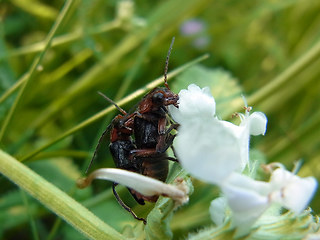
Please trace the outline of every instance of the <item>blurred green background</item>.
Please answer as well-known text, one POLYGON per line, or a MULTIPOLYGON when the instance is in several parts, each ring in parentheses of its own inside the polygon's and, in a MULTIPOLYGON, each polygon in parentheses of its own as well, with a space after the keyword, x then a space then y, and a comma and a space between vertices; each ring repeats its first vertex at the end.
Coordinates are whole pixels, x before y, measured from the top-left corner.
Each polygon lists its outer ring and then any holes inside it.
MULTIPOLYGON (((203 69, 222 72, 235 81, 254 109, 265 112, 268 118, 267 136, 252 138, 251 146, 260 150, 265 156, 266 162, 282 162, 291 170, 295 161, 302 159, 304 163, 299 175, 304 176, 312 175, 320 180, 320 110, 319 106, 320 94, 320 2, 313 0, 273 0, 259 1, 249 0, 235 1, 185 0, 157 1, 75 0, 54 36, 50 37, 51 47, 44 52, 45 41, 65 2, 61 0, 51 1, 27 0, 0 1, 0 103, 1 149, 11 154, 48 180, 70 194, 119 231, 126 225, 136 223, 129 214, 119 207, 110 190, 111 183, 96 182, 92 188, 85 190, 75 190, 74 181, 83 174, 96 146, 98 139, 116 112, 79 127, 70 134, 67 132, 110 105, 96 93, 100 91, 117 101, 163 75, 165 60, 172 36, 176 38, 170 60, 169 71, 174 69, 206 53, 211 57, 200 63, 203 69), (27 78, 29 82, 18 104, 14 108, 17 95, 27 78), (40 65, 35 65, 38 55, 42 53, 40 65), (39 155, 31 154, 39 150, 39 155), (63 139, 56 141, 61 135, 63 139)), ((0 177, 0 236, 4 239, 33 239, 38 235, 42 239, 80 239, 81 235, 3 177, 0 177)), ((211 186, 195 181, 195 192, 190 198, 190 203, 175 214, 171 226, 176 238, 184 236, 200 227, 210 225, 208 210, 209 204, 216 192, 211 186)), ((93 168, 114 166, 107 149, 108 143, 104 143, 93 168)), ((176 92, 188 85, 185 80, 192 71, 187 70, 180 79, 169 83, 176 92)), ((144 217, 153 205, 149 203, 147 207, 135 206, 134 210, 144 217)), ((320 197, 317 193, 311 205, 316 214, 320 211, 320 197)), ((201 81, 204 85, 213 86, 209 79, 196 79, 199 75, 195 74, 195 83, 201 81)), ((122 108, 129 109, 140 99, 136 97, 122 108)), ((126 199, 127 193, 123 187, 120 194, 126 199)), ((226 112, 241 110, 231 106, 226 112)), ((134 201, 128 196, 128 204, 134 206, 134 201)), ((224 92, 233 91, 226 86, 224 92)), ((230 118, 231 114, 222 117, 230 118)))

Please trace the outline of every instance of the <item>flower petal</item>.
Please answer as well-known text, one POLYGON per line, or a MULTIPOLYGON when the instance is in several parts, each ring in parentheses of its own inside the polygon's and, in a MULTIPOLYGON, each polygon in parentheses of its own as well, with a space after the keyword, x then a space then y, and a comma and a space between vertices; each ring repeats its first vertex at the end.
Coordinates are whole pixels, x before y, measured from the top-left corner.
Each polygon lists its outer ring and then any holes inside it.
POLYGON ((221 121, 221 122, 226 129, 233 135, 237 143, 239 152, 238 153, 238 157, 240 162, 240 166, 239 170, 242 171, 249 162, 249 142, 250 138, 248 128, 247 126, 238 126, 229 122, 225 121, 221 121))
POLYGON ((301 178, 286 170, 282 168, 278 168, 273 172, 271 177, 270 182, 273 188, 273 192, 271 196, 272 200, 281 204, 286 208, 298 213, 302 212, 307 206, 311 200, 315 192, 317 187, 317 183, 314 177, 301 178))
POLYGON ((239 147, 237 140, 222 124, 220 120, 213 118, 207 119, 200 122, 195 122, 191 124, 182 124, 179 129, 179 131, 174 143, 175 151, 182 166, 194 176, 201 180, 216 184, 220 183, 234 171, 240 168, 239 147))
POLYGON ((267 123, 267 118, 265 114, 261 112, 254 112, 248 117, 249 123, 249 129, 250 135, 255 135, 253 136, 260 135, 265 135, 267 123))
POLYGON ((188 90, 181 90, 179 94, 179 109, 173 106, 169 106, 169 112, 173 119, 177 122, 181 124, 187 121, 195 119, 208 118, 212 118, 215 114, 215 101, 210 92, 209 88, 205 88, 201 89, 196 84, 192 84, 188 86, 188 90))
POLYGON ((89 185, 93 179, 100 179, 112 181, 126 186, 146 196, 163 195, 171 198, 182 203, 187 202, 188 200, 187 190, 178 186, 167 184, 155 179, 136 173, 121 169, 113 168, 104 168, 93 171, 88 177, 77 182, 80 189, 89 185))
POLYGON ((229 206, 233 214, 233 218, 235 226, 249 226, 253 224, 263 213, 270 205, 267 194, 269 190, 268 183, 253 180, 247 176, 236 173, 233 173, 224 183, 221 187, 223 193, 226 197, 228 201, 229 206))

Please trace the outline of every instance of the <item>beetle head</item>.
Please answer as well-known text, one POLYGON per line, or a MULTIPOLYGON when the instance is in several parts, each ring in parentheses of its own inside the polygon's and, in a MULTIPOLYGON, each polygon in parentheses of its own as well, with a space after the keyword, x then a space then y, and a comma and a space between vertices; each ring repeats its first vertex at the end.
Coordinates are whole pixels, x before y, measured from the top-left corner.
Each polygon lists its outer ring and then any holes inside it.
POLYGON ((164 106, 173 105, 177 107, 178 103, 179 96, 171 91, 170 89, 166 88, 157 88, 159 89, 155 89, 155 90, 152 94, 151 100, 152 98, 152 103, 157 106, 164 106))

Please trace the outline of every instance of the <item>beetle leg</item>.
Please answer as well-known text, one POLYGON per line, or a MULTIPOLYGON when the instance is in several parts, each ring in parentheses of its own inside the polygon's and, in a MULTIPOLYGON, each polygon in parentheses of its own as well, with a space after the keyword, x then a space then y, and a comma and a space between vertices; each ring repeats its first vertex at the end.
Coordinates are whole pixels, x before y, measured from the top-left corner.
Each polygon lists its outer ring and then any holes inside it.
POLYGON ((166 151, 168 147, 166 141, 167 130, 166 129, 167 119, 165 118, 160 118, 158 122, 158 128, 159 138, 158 142, 156 146, 156 152, 161 153, 165 152, 166 151))
POLYGON ((174 152, 174 156, 176 157, 170 157, 163 153, 162 154, 158 156, 158 154, 155 149, 135 149, 130 152, 132 157, 136 158, 137 157, 141 157, 145 158, 150 157, 149 161, 151 159, 155 160, 153 161, 166 160, 170 160, 175 162, 179 162, 174 152), (157 157, 153 157, 156 155, 157 155, 157 157))
POLYGON ((171 161, 178 162, 180 161, 176 158, 171 157, 167 157, 166 159, 171 161))
POLYGON ((164 116, 164 118, 160 118, 158 122, 158 132, 160 136, 163 135, 165 135, 167 131, 166 128, 167 120, 164 116))
POLYGON ((152 149, 135 149, 130 151, 131 158, 132 157, 146 157, 156 154, 157 152, 155 148, 150 148, 152 149))
POLYGON ((145 224, 147 223, 145 219, 143 218, 138 217, 132 210, 131 208, 124 203, 116 191, 115 187, 119 184, 115 183, 113 183, 112 187, 114 195, 116 198, 119 204, 127 211, 136 219, 141 221, 145 224))
POLYGON ((176 161, 174 162, 179 162, 179 161, 174 148, 172 144, 170 147, 171 147, 174 157, 174 158, 168 160, 176 161))
POLYGON ((175 135, 171 135, 170 132, 174 129, 176 130, 179 126, 179 124, 170 124, 169 128, 167 129, 166 130, 167 119, 165 118, 161 118, 160 120, 159 118, 158 126, 159 140, 156 146, 156 150, 158 153, 162 153, 166 151, 172 144, 175 137, 175 135))
POLYGON ((133 112, 135 113, 125 115, 121 121, 124 128, 132 130, 134 122, 134 119, 135 117, 141 115, 137 112, 133 112))
POLYGON ((167 129, 167 133, 172 132, 170 131, 174 129, 177 130, 180 125, 180 124, 170 122, 171 124, 169 128, 167 129))
POLYGON ((163 153, 163 152, 167 151, 167 149, 171 146, 172 146, 175 136, 176 138, 176 134, 174 135, 170 134, 171 130, 174 129, 175 129, 175 125, 171 125, 167 130, 165 134, 160 136, 159 141, 159 142, 156 147, 156 151, 159 153, 163 153), (163 142, 161 144, 160 140, 160 138, 163 142), (162 136, 164 137, 161 137, 162 136), (163 139, 165 140, 162 140, 163 139))

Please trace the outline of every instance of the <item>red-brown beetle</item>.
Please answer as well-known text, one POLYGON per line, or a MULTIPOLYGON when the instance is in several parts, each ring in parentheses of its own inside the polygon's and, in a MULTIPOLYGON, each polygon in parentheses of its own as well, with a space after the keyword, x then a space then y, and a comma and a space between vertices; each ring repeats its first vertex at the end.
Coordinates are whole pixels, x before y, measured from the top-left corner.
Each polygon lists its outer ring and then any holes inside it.
MULTIPOLYGON (((171 147, 175 136, 171 134, 172 129, 176 129, 177 124, 171 124, 168 120, 168 111, 167 106, 172 105, 178 107, 178 102, 179 98, 177 94, 173 93, 170 89, 167 82, 167 75, 169 58, 174 40, 173 38, 167 55, 164 74, 164 83, 165 87, 158 87, 150 91, 139 103, 136 111, 130 114, 127 113, 113 102, 112 100, 104 96, 107 100, 117 107, 118 110, 122 113, 115 117, 107 129, 100 138, 97 148, 107 132, 110 130, 110 143, 109 148, 116 166, 118 168, 124 169, 157 179, 164 182, 168 174, 168 160, 178 161, 177 159, 169 157, 166 152, 169 147, 171 147)), ((131 194, 139 204, 144 205, 144 201, 156 202, 158 196, 147 197, 129 188, 131 194)), ((121 206, 131 213, 136 219, 144 221, 146 223, 145 219, 137 217, 135 213, 121 200, 115 189, 117 183, 113 183, 113 192, 121 206)), ((97 149, 93 157, 95 157, 97 149)))

